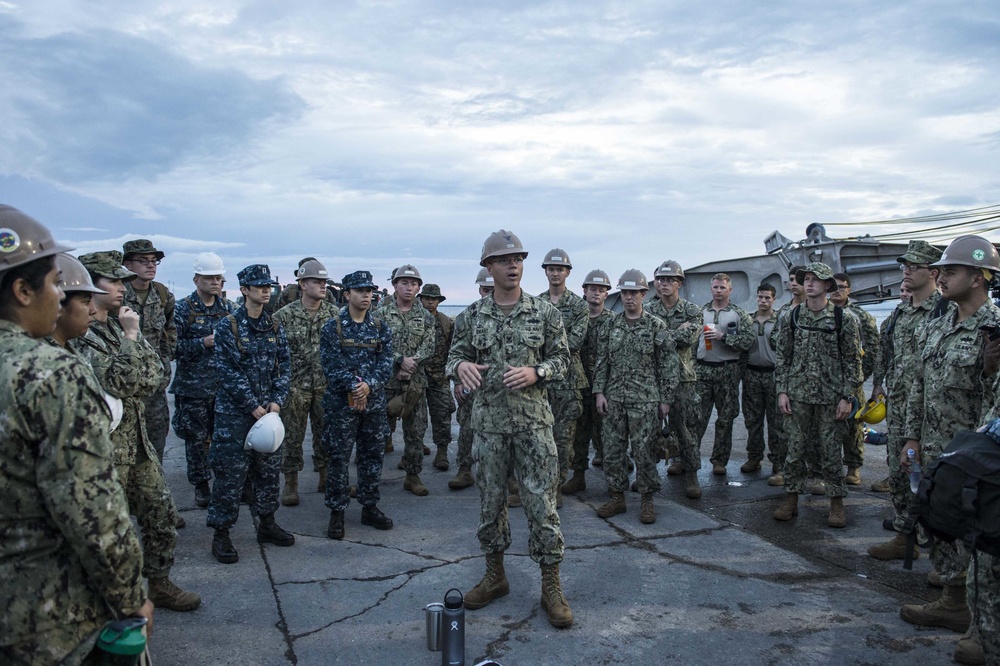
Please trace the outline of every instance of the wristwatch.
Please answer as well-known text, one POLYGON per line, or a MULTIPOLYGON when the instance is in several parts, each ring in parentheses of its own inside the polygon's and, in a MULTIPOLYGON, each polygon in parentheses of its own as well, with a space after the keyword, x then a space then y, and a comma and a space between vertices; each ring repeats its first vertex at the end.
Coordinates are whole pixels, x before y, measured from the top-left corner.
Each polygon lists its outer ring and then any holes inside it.
POLYGON ((540 365, 535 365, 534 369, 540 381, 544 381, 548 375, 547 371, 544 367, 540 365))

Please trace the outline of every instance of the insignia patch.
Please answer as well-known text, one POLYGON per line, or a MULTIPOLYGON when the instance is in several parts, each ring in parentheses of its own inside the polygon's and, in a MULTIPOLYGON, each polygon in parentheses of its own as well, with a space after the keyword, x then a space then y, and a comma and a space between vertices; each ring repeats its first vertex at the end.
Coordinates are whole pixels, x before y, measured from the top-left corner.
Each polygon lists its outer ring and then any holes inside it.
POLYGON ((980 249, 977 249, 972 252, 972 257, 977 261, 982 261, 985 257, 984 251, 980 249))
POLYGON ((12 252, 18 249, 20 245, 20 239, 18 234, 13 229, 7 228, 0 228, 0 252, 7 253, 12 252))

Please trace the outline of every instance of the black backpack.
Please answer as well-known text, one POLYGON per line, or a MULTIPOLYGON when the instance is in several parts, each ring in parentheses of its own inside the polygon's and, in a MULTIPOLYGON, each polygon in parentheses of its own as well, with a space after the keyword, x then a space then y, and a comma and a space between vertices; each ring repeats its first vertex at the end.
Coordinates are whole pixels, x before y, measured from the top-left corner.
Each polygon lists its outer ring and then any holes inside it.
POLYGON ((911 569, 911 546, 915 539, 914 523, 919 523, 932 535, 946 542, 961 540, 970 552, 981 551, 1000 557, 1000 444, 987 434, 962 430, 958 432, 938 459, 931 463, 925 471, 912 503, 904 532, 908 533, 908 547, 904 568, 911 569))

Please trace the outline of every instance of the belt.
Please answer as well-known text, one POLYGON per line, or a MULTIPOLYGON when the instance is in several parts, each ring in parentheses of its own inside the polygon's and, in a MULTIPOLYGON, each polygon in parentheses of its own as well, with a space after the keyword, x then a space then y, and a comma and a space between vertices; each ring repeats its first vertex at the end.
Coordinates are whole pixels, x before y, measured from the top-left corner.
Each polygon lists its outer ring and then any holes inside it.
POLYGON ((718 362, 706 361, 698 359, 700 360, 696 360, 696 364, 715 367, 731 365, 732 364, 739 363, 739 359, 736 359, 718 362))
POLYGON ((774 366, 761 366, 750 364, 748 363, 746 367, 749 369, 759 372, 772 373, 776 370, 774 366))

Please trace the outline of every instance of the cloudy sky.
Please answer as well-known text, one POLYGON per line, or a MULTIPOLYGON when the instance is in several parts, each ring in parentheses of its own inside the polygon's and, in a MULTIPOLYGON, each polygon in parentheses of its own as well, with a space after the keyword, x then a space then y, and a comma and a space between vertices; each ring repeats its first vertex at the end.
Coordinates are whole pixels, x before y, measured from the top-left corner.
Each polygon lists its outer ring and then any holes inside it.
MULTIPOLYGON (((28 211, 81 251, 115 248, 129 237, 147 236, 167 253, 160 275, 180 293, 189 291, 192 259, 211 249, 224 257, 232 280, 243 265, 264 261, 286 282, 300 256, 317 255, 335 276, 366 267, 384 284, 392 267, 411 262, 457 302, 468 302, 484 237, 501 226, 517 233, 530 251, 524 286, 538 292, 546 286, 537 261, 553 246, 567 250, 576 268, 570 284, 597 266, 616 277, 630 266, 649 271, 667 257, 686 265, 763 252, 762 239, 774 229, 799 240, 807 224, 873 220, 944 212, 1000 203, 1000 5, 993 0, 962 2, 681 2, 672 0, 616 2, 258 1, 0 0, 0 201, 28 211)), ((827 228, 833 236, 859 232, 858 228, 827 228)))

